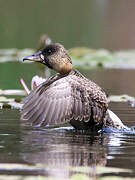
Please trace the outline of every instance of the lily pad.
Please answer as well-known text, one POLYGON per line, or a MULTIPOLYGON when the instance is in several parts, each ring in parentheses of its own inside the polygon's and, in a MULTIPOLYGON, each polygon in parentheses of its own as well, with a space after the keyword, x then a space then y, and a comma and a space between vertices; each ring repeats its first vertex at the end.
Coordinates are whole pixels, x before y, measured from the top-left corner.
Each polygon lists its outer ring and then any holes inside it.
MULTIPOLYGON (((1 96, 6 95, 12 95, 21 96, 25 96, 26 94, 27 93, 23 90, 12 89, 4 90, 0 89, 0 95, 3 95, 1 96)), ((0 99, 0 101, 1 101, 1 100, 0 99)))
MULTIPOLYGON (((112 52, 108 50, 104 49, 92 49, 85 47, 77 47, 69 49, 69 53, 73 61, 73 64, 76 65, 84 65, 88 66, 92 68, 96 67, 113 68, 135 69, 135 60, 134 62, 135 56, 135 50, 132 50, 112 52)), ((23 50, 17 49, 0 49, 0 62, 6 62, 13 61, 22 62, 22 58, 28 55, 30 55, 34 53, 36 51, 33 49, 21 49, 23 50)), ((31 63, 30 61, 26 61, 25 63, 31 63)))
POLYGON ((124 94, 122 95, 112 95, 108 97, 108 100, 112 102, 130 102, 128 101, 132 102, 135 102, 135 98, 131 96, 124 94))
POLYGON ((16 98, 9 98, 2 96, 0 96, 0 109, 4 109, 2 108, 6 109, 4 108, 8 109, 6 108, 10 109, 8 108, 13 109, 21 109, 22 108, 22 104, 21 103, 16 101, 16 98))
POLYGON ((2 107, 4 109, 11 109, 11 105, 7 103, 4 103, 2 107))
POLYGON ((11 107, 13 109, 22 109, 23 104, 15 102, 11 102, 9 103, 8 103, 11 107))
POLYGON ((135 60, 134 62, 135 56, 135 50, 122 51, 116 52, 111 52, 107 50, 103 49, 95 50, 86 48, 72 48, 70 51, 71 56, 75 65, 84 65, 86 64, 93 68, 94 67, 98 67, 96 66, 103 65, 100 67, 111 68, 121 68, 128 69, 126 68, 134 69, 135 67, 135 60))
POLYGON ((15 100, 12 98, 7 98, 3 96, 0 96, 0 102, 13 102, 15 100))
MULTIPOLYGON (((97 174, 108 173, 112 173, 127 172, 133 172, 131 170, 127 169, 116 168, 106 167, 102 167, 98 166, 94 168, 96 169, 94 171, 98 172, 97 173, 97 174)), ((75 172, 88 173, 94 170, 92 168, 88 167, 73 167, 71 170, 75 172)))
POLYGON ((35 50, 31 49, 21 49, 23 50, 17 49, 0 49, 0 62, 4 62, 17 61, 22 61, 22 58, 28 55, 33 54, 35 50))
POLYGON ((78 58, 76 57, 80 58, 85 56, 90 55, 94 53, 95 53, 96 50, 85 47, 77 47, 69 49, 69 55, 73 57, 75 57, 78 58))
MULTIPOLYGON (((54 180, 59 179, 66 180, 87 180, 94 179, 88 176, 89 174, 90 176, 92 175, 91 171, 93 171, 93 168, 91 167, 74 167, 68 168, 67 166, 66 170, 70 172, 72 171, 72 176, 68 178, 61 177, 58 178, 57 173, 57 168, 59 167, 55 167, 56 176, 54 177, 48 177, 40 175, 34 176, 27 176, 17 175, 19 176, 7 175, 9 176, 0 175, 0 179, 10 180, 14 179, 15 180, 21 180, 19 179, 28 180, 54 180), (91 175, 90 174, 91 172, 91 175)), ((12 172, 17 171, 21 172, 22 171, 24 175, 24 171, 31 172, 35 171, 36 172, 44 172, 44 170, 48 170, 46 171, 50 172, 54 170, 54 167, 47 167, 43 164, 30 165, 24 164, 9 164, 4 163, 0 164, 0 171, 8 171, 8 175, 10 171, 12 172)), ((115 168, 107 167, 95 167, 94 172, 95 176, 96 176, 100 177, 103 173, 105 175, 106 173, 106 177, 96 178, 95 179, 99 180, 103 180, 107 178, 110 179, 110 176, 109 177, 108 173, 115 173, 125 172, 130 173, 133 171, 126 169, 115 168)), ((115 179, 118 180, 122 178, 120 177, 115 176, 115 179)), ((111 177, 112 179, 113 177, 113 176, 111 177)), ((61 170, 62 172, 62 167, 61 170)), ((58 175, 60 176, 60 174, 58 175)))

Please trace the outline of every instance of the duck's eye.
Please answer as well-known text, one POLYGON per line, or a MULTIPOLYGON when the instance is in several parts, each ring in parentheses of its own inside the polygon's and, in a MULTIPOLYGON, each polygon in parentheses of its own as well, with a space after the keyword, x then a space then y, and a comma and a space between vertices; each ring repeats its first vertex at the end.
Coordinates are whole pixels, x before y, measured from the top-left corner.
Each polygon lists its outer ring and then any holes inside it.
POLYGON ((52 54, 52 50, 50 49, 48 49, 47 53, 50 54, 52 54))
POLYGON ((42 54, 46 56, 47 55, 51 55, 56 52, 56 50, 53 46, 52 48, 52 45, 49 45, 49 46, 45 48, 42 50, 42 54))

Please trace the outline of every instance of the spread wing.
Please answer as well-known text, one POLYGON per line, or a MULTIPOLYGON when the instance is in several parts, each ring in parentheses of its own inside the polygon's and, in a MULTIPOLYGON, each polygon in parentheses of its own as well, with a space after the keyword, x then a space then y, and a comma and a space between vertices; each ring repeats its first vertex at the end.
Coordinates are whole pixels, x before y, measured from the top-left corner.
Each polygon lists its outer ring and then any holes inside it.
POLYGON ((26 120, 33 125, 38 126, 52 125, 61 124, 68 122, 69 122, 70 116, 71 116, 73 101, 71 94, 71 87, 64 77, 63 78, 56 81, 51 84, 46 86, 46 83, 41 85, 31 92, 29 96, 27 97, 26 98, 24 102, 25 102, 23 106, 21 120, 26 120))
POLYGON ((71 74, 72 78, 68 77, 59 77, 58 75, 53 77, 46 82, 42 84, 30 93, 25 99, 22 111, 21 119, 25 120, 33 125, 38 126, 54 125, 67 123, 73 121, 72 126, 78 122, 76 128, 84 123, 88 123, 88 126, 93 126, 97 124, 102 124, 104 115, 107 108, 107 105, 105 93, 100 90, 102 89, 94 83, 90 81, 80 78, 71 74))

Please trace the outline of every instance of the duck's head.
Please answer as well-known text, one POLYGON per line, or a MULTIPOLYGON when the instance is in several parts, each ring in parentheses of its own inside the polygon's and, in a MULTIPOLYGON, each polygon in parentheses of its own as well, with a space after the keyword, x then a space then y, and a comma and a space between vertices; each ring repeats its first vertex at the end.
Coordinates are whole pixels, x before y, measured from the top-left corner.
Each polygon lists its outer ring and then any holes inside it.
POLYGON ((39 62, 47 66, 52 69, 53 69, 61 74, 65 74, 70 72, 72 69, 72 62, 70 57, 69 56, 67 51, 64 47, 64 46, 58 43, 54 43, 56 44, 51 44, 45 47, 45 48, 38 52, 30 56, 25 57, 23 60, 23 61, 26 60, 39 62))

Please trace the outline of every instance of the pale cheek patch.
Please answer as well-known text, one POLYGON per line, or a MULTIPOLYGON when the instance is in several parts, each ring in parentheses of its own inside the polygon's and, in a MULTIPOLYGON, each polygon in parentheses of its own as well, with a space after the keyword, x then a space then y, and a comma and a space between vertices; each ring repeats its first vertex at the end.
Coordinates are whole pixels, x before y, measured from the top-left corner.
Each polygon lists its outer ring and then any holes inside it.
POLYGON ((43 61, 44 59, 44 57, 41 53, 40 57, 43 61))

